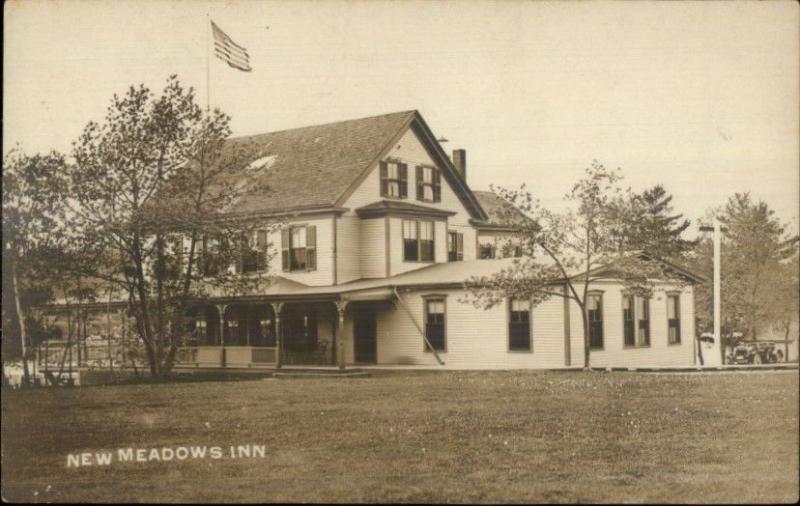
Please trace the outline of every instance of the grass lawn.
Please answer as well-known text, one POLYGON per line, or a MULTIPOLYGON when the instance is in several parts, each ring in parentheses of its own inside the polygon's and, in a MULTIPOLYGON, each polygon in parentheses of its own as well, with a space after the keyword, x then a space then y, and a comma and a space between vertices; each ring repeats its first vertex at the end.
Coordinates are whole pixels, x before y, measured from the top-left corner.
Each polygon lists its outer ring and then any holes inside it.
POLYGON ((111 501, 394 502, 789 502, 798 501, 798 371, 691 374, 512 372, 400 372, 359 379, 306 379, 162 384, 3 392, 2 405, 2 491, 4 500, 95 502, 111 501), (88 451, 204 445, 227 447, 248 444, 266 445, 266 458, 189 459, 179 462, 117 462, 101 467, 67 467, 67 454, 88 451))

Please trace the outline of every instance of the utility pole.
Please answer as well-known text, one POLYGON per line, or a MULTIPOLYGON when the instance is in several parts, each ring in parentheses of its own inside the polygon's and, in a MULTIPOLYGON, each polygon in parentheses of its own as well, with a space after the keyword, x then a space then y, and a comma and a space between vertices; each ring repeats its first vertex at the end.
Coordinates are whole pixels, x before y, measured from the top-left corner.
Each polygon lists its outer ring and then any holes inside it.
POLYGON ((713 231, 713 331, 715 338, 719 344, 721 356, 721 363, 725 364, 725 352, 721 337, 721 256, 720 252, 722 228, 718 218, 714 217, 713 222, 713 226, 701 225, 698 230, 706 232, 713 231))
POLYGON ((719 220, 715 217, 713 223, 713 262, 714 266, 713 283, 714 298, 713 303, 714 333, 720 344, 721 362, 724 366, 725 362, 725 352, 721 337, 721 268, 720 245, 720 227, 719 220))

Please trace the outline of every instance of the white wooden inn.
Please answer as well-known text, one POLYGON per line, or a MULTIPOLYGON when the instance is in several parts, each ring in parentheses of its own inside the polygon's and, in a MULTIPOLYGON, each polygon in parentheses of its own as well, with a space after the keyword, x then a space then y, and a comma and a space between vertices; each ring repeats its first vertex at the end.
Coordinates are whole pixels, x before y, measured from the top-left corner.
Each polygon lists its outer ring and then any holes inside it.
MULTIPOLYGON (((458 150, 448 157, 417 110, 233 139, 229 142, 249 142, 261 147, 250 176, 260 178, 272 189, 268 196, 254 195, 241 199, 234 211, 265 223, 278 219, 287 225, 281 230, 256 234, 256 254, 238 268, 246 275, 272 274, 274 282, 261 293, 242 297, 217 297, 194 313, 195 325, 179 355, 181 365, 211 367, 272 367, 282 365, 400 365, 439 368, 559 368, 583 366, 583 334, 579 307, 557 296, 534 307, 526 300, 511 300, 486 311, 464 301, 464 281, 471 276, 492 274, 511 261, 500 246, 509 232, 496 218, 502 202, 491 193, 471 190, 467 183, 466 152, 458 150), (267 247, 271 243, 280 252, 268 263, 267 247)), ((663 282, 650 300, 627 296, 620 283, 609 281, 592 285, 589 314, 592 367, 684 366, 693 364, 695 336, 693 284, 673 288, 663 282)), ((84 307, 91 311, 88 334, 114 333, 122 318, 118 303, 84 307)))

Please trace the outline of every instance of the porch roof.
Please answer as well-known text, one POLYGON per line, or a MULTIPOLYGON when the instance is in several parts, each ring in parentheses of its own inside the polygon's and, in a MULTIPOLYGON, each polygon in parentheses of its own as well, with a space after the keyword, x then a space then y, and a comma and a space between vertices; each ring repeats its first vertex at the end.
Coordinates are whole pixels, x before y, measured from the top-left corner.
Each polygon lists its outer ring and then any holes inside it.
POLYGON ((433 264, 429 266, 385 278, 362 279, 334 286, 309 287, 299 290, 292 295, 304 296, 329 294, 333 295, 348 294, 359 292, 370 292, 391 294, 391 290, 379 290, 397 287, 440 286, 461 286, 469 278, 473 276, 489 276, 498 272, 503 269, 512 265, 514 258, 488 260, 486 259, 433 264))

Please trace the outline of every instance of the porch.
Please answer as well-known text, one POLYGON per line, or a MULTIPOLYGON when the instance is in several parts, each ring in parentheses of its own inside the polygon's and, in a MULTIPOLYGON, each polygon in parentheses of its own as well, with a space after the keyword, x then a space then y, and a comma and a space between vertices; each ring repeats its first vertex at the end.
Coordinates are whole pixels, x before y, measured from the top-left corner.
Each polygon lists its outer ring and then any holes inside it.
POLYGON ((272 302, 234 302, 227 304, 215 304, 194 308, 188 316, 189 323, 176 357, 176 368, 280 368, 284 366, 312 367, 344 369, 346 364, 375 364, 377 360, 377 312, 389 306, 387 301, 357 301, 330 300, 324 301, 272 302))

